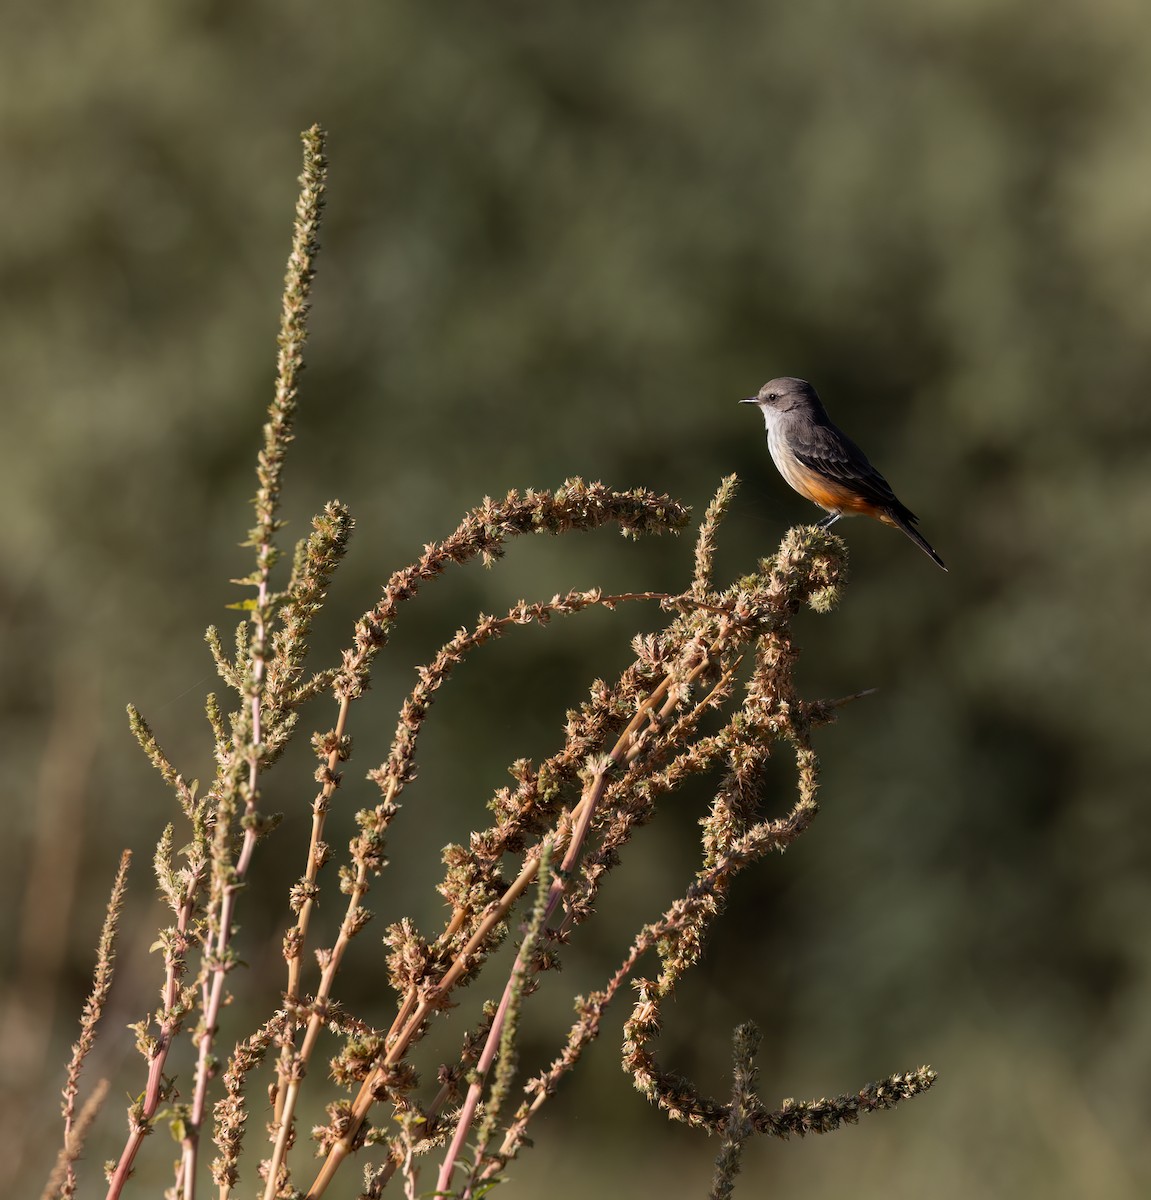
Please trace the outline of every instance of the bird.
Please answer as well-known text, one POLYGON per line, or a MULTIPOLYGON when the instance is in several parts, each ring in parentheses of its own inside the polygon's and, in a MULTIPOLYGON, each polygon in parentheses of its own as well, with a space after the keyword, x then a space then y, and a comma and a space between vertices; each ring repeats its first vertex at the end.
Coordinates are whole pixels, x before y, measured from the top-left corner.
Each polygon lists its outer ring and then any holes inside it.
POLYGON ((871 464, 864 452, 831 421, 813 385, 796 377, 778 377, 764 384, 756 395, 743 398, 740 403, 757 405, 764 416, 770 455, 783 478, 793 489, 829 513, 817 526, 826 530, 843 516, 866 515, 900 530, 946 572, 944 561, 916 528, 917 516, 899 500, 882 474, 871 464))

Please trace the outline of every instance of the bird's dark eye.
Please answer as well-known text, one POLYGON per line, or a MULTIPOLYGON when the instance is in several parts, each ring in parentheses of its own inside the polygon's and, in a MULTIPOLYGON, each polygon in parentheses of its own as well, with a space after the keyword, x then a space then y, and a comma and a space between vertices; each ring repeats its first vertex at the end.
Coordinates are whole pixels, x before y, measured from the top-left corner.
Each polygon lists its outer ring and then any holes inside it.
POLYGON ((779 398, 778 393, 772 392, 768 394, 767 399, 769 401, 774 401, 779 398))

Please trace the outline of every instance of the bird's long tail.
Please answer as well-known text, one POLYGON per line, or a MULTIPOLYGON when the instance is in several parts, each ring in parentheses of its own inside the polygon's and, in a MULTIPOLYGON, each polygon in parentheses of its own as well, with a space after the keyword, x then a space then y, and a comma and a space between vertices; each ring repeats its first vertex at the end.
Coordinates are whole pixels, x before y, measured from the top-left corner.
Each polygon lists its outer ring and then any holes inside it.
POLYGON ((915 527, 912 523, 913 517, 888 509, 884 514, 888 522, 899 529, 938 565, 943 570, 947 572, 947 568, 940 556, 915 527))

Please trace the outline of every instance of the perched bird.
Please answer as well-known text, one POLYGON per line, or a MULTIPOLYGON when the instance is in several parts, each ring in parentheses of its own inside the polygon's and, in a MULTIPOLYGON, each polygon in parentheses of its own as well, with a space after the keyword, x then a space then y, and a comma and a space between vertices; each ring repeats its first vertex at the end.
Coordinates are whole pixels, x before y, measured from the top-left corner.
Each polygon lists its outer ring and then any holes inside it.
POLYGON ((828 517, 818 524, 826 529, 843 516, 864 514, 901 530, 946 572, 945 563, 915 527, 917 516, 898 500, 885 478, 872 465, 861 449, 833 424, 813 386, 802 378, 782 377, 767 382, 755 396, 745 397, 740 403, 758 405, 764 417, 770 454, 785 481, 796 491, 827 511, 828 517))

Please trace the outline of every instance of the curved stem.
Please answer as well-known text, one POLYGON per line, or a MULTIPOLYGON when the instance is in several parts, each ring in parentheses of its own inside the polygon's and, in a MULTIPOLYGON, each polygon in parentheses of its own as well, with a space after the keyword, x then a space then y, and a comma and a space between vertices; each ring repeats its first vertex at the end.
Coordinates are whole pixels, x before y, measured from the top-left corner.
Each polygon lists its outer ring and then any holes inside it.
MULTIPOLYGON (((344 1134, 333 1146, 307 1194, 310 1200, 324 1193, 342 1162, 349 1154, 371 1106, 383 1074, 401 1060, 425 1020, 438 1007, 437 1001, 456 984, 465 973, 474 953, 535 879, 538 868, 538 858, 525 864, 520 874, 499 900, 492 905, 437 987, 418 1002, 386 1054, 364 1081, 354 1102, 344 1134)), ((642 703, 602 765, 603 772, 634 759, 642 748, 648 733, 678 701, 678 693, 700 675, 710 661, 704 647, 697 647, 701 654, 700 661, 681 678, 671 670, 642 703)), ((569 839, 557 838, 557 847, 563 840, 568 842, 561 872, 576 862, 602 789, 597 790, 589 786, 571 815, 573 830, 569 839)))
MULTIPOLYGON (((588 592, 573 591, 546 604, 533 606, 521 603, 503 617, 486 619, 473 631, 462 631, 447 644, 435 661, 450 665, 451 657, 445 657, 446 649, 460 654, 508 628, 540 619, 540 614, 553 611, 574 612, 594 604, 609 607, 632 600, 681 601, 690 607, 710 607, 692 596, 648 591, 605 595, 595 590, 588 592)), ((278 1176, 285 1160, 304 1073, 322 1028, 322 1020, 313 1010, 294 1067, 287 1069, 290 1046, 281 1057, 281 1084, 276 1097, 276 1135, 266 1175, 264 1200, 275 1200, 278 1176)), ((439 995, 454 985, 463 972, 463 965, 535 879, 537 864, 532 861, 485 916, 478 929, 435 989, 439 995)), ((329 999, 349 941, 355 932, 351 922, 368 888, 368 871, 361 862, 351 891, 340 933, 322 975, 315 1001, 321 1006, 329 999)), ((384 1065, 393 1065, 404 1054, 416 1031, 435 1006, 429 1003, 418 1004, 413 990, 405 998, 388 1034, 389 1053, 384 1065)), ((369 1077, 357 1098, 357 1131, 370 1105, 369 1077)), ((383 804, 390 805, 401 787, 396 774, 389 777, 383 804)), ((467 913, 455 912, 443 938, 449 939, 462 926, 467 913)), ((342 703, 337 733, 342 733, 348 701, 342 703)), ((654 703, 664 693, 658 688, 647 703, 654 703)), ((419 687, 432 690, 426 679, 419 687)), ((338 764, 329 760, 329 771, 338 764)))

